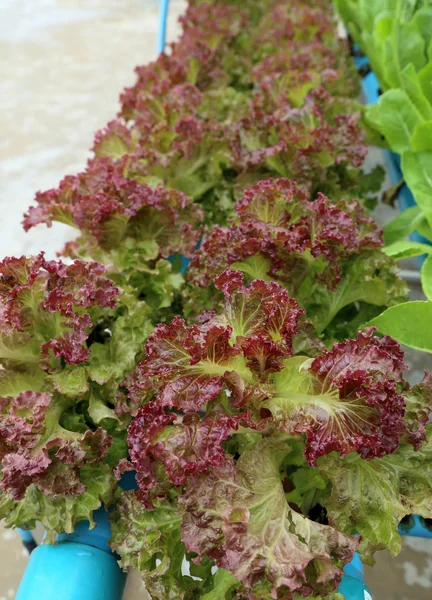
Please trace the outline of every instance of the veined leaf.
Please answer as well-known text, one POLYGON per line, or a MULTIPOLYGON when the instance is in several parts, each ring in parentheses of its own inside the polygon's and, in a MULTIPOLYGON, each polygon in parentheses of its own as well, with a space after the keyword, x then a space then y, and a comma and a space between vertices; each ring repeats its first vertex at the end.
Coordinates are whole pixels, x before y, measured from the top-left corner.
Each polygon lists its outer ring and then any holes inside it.
POLYGON ((411 150, 411 145, 410 141, 416 126, 423 121, 416 108, 406 92, 401 89, 393 89, 388 91, 382 96, 377 104, 368 106, 366 110, 367 117, 382 133, 385 137, 391 149, 395 152, 402 154, 406 151, 411 150))
POLYGON ((411 143, 412 147, 415 152, 432 151, 432 120, 423 123, 419 123, 416 127, 411 138, 411 143))
POLYGON ((432 196, 432 152, 422 152, 418 153, 407 151, 402 155, 402 169, 407 184, 411 190, 417 203, 423 211, 432 228, 432 204, 431 200, 432 196))
POLYGON ((383 47, 385 64, 384 69, 386 81, 387 85, 393 88, 397 88, 403 84, 403 77, 402 72, 411 63, 417 72, 426 62, 426 47, 424 39, 415 24, 410 22, 406 23, 400 22, 396 16, 394 23, 392 36, 387 39, 383 47))
POLYGON ((368 324, 377 327, 379 331, 392 337, 402 344, 420 350, 432 353, 432 302, 414 301, 393 306, 371 321, 368 324))
POLYGON ((331 350, 313 360, 298 356, 284 360, 285 368, 273 375, 272 381, 275 388, 262 405, 272 413, 274 423, 282 430, 293 435, 306 434, 307 447, 304 455, 313 467, 316 458, 337 449, 345 454, 355 450, 365 457, 369 451, 376 456, 381 454, 380 446, 382 442, 387 449, 396 447, 403 426, 394 420, 404 402, 390 381, 399 381, 402 365, 400 361, 401 352, 396 349, 394 341, 373 336, 373 329, 363 333, 358 333, 357 339, 335 344, 331 350), (388 430, 386 422, 390 415, 391 425, 388 430), (352 373, 356 373, 356 381, 351 381, 352 373), (381 404, 380 398, 385 397, 385 406, 381 404), (367 388, 362 384, 368 380, 367 388))
POLYGON ((242 454, 236 465, 229 455, 222 465, 205 476, 200 475, 193 477, 180 500, 183 515, 182 538, 188 550, 201 556, 206 555, 215 558, 217 565, 229 570, 248 590, 262 594, 266 597, 276 597, 279 591, 287 588, 304 594, 308 589, 308 577, 319 575, 318 592, 330 592, 335 588, 334 581, 343 563, 350 559, 357 544, 355 539, 343 536, 336 530, 309 520, 299 513, 292 510, 286 500, 279 472, 284 458, 290 451, 290 447, 285 443, 270 439, 261 441, 242 454), (208 526, 202 527, 204 521, 208 526))
POLYGON ((383 252, 397 260, 405 259, 406 258, 419 256, 425 254, 432 254, 432 245, 430 245, 412 241, 401 241, 395 242, 383 248, 383 252))
POLYGON ((331 496, 326 506, 331 524, 350 534, 357 532, 364 537, 360 549, 365 561, 370 563, 373 553, 377 550, 388 548, 393 556, 397 555, 401 548, 401 540, 398 530, 398 526, 401 519, 412 512, 430 518, 432 514, 432 447, 429 441, 416 452, 411 445, 402 443, 398 450, 387 456, 367 462, 354 454, 341 459, 335 454, 319 460, 319 470, 329 478, 333 487, 331 496))
POLYGON ((432 106, 432 59, 418 73, 419 81, 425 96, 428 100, 432 106))
POLYGON ((411 101, 417 110, 420 117, 427 121, 432 119, 432 106, 424 95, 418 75, 414 66, 411 62, 402 70, 402 88, 405 90, 411 101))
POLYGON ((416 11, 415 15, 413 17, 413 22, 421 34, 426 44, 426 48, 431 43, 432 39, 432 7, 426 7, 426 6, 416 11))
POLYGON ((432 301, 432 257, 430 256, 424 261, 421 272, 422 286, 424 292, 429 301, 432 301))
POLYGON ((387 246, 403 239, 413 232, 417 230, 419 224, 425 221, 425 218, 423 213, 419 206, 414 206, 403 211, 383 228, 385 241, 387 246))

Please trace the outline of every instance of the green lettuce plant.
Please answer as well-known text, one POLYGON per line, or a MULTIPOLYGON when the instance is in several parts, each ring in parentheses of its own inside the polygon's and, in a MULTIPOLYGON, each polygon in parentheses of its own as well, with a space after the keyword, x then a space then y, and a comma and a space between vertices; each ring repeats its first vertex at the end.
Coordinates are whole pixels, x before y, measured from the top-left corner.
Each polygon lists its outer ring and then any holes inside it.
POLYGON ((401 156, 403 176, 414 196, 420 212, 413 210, 404 217, 404 228, 394 227, 391 231, 392 236, 399 235, 403 237, 416 229, 426 238, 431 239, 430 229, 432 220, 429 175, 432 167, 430 137, 432 118, 432 26, 432 5, 428 0, 417 2, 406 0, 372 2, 368 0, 349 0, 345 2, 336 0, 337 9, 354 38, 368 57, 381 86, 382 94, 377 104, 368 106, 366 113, 367 122, 381 135, 390 149, 401 156))
MULTIPOLYGON (((379 134, 386 145, 401 157, 401 168, 404 180, 413 194, 417 205, 405 211, 385 228, 386 252, 397 259, 430 254, 430 246, 403 240, 415 230, 432 243, 432 144, 432 4, 427 0, 416 2, 405 0, 373 2, 369 0, 335 1, 337 9, 353 37, 367 55, 383 91, 377 104, 367 106, 365 117, 368 125, 379 134)), ((428 301, 402 305, 385 313, 372 322, 384 332, 390 334, 406 345, 431 352, 432 348, 430 328, 419 323, 430 323, 431 306, 432 260, 428 256, 422 269, 423 288, 428 301)))

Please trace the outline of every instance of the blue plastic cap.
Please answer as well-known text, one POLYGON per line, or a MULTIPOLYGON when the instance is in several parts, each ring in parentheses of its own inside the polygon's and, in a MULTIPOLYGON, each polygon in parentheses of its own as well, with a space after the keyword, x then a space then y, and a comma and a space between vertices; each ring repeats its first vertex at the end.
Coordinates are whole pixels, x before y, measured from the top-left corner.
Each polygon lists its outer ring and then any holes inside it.
POLYGON ((35 549, 31 556, 16 596, 16 600, 121 600, 126 580, 126 576, 119 567, 115 557, 99 549, 66 541, 55 546, 47 545, 42 545, 35 549))

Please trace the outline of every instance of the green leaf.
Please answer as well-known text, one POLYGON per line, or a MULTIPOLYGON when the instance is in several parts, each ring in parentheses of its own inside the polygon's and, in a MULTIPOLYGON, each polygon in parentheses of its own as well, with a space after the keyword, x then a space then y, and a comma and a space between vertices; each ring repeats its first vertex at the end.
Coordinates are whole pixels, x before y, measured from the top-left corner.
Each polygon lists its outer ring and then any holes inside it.
POLYGON ((423 237, 432 242, 432 229, 425 217, 423 220, 418 223, 417 228, 418 233, 423 237))
POLYGON ((375 44, 376 48, 380 50, 392 33, 394 21, 394 15, 390 12, 384 12, 375 19, 373 36, 376 42, 375 44))
POLYGON ((427 152, 415 153, 407 150, 402 157, 402 169, 406 182, 414 196, 416 202, 423 211, 431 228, 432 226, 432 204, 431 200, 432 196, 432 152, 427 152))
POLYGON ((120 421, 114 410, 107 405, 103 400, 100 394, 100 392, 97 388, 93 388, 90 395, 88 411, 89 416, 93 420, 95 424, 100 424, 102 420, 107 419, 113 420, 119 423, 120 421))
POLYGON ((425 96, 428 100, 431 105, 432 103, 432 59, 430 62, 421 69, 418 74, 419 82, 422 88, 423 92, 425 96))
POLYGON ((381 333, 389 335, 401 343, 409 347, 432 353, 432 302, 414 301, 393 306, 371 321, 368 325, 376 326, 381 333))
POLYGON ((361 20, 358 9, 357 3, 350 0, 335 0, 335 4, 338 12, 341 18, 349 29, 355 39, 359 41, 361 29, 361 20))
POLYGON ((387 245, 389 245, 403 239, 415 231, 420 223, 425 220, 425 218, 419 206, 414 206, 405 210, 383 228, 385 241, 387 245))
POLYGON ((329 478, 332 484, 332 491, 330 497, 324 504, 327 509, 330 523, 335 527, 348 534, 358 533, 363 536, 360 551, 365 561, 372 563, 371 557, 375 551, 388 548, 392 556, 398 555, 401 548, 401 540, 398 530, 399 521, 407 514, 419 514, 427 518, 432 517, 432 444, 428 441, 416 452, 411 445, 403 444, 392 454, 369 461, 363 459, 358 455, 351 454, 342 459, 335 453, 319 459, 318 469, 329 478))
POLYGON ((432 119, 424 123, 420 123, 417 125, 411 138, 411 143, 412 147, 415 152, 432 151, 432 119))
POLYGON ((328 483, 328 479, 322 476, 324 475, 316 469, 305 463, 305 465, 295 470, 289 477, 294 486, 294 490, 286 494, 287 501, 294 503, 301 508, 303 514, 309 514, 311 508, 318 503, 322 504, 322 497, 325 493, 328 483))
MULTIPOLYGON (((310 600, 346 600, 344 595, 340 594, 341 593, 334 592, 324 597, 320 596, 309 597, 310 600)), ((295 594, 293 600, 304 600, 303 596, 300 597, 299 595, 295 594)))
POLYGON ((258 442, 255 446, 243 453, 235 465, 231 457, 227 457, 221 466, 205 474, 197 474, 191 479, 180 501, 183 514, 182 537, 188 550, 202 556, 208 554, 229 561, 231 571, 254 596, 268 598, 281 596, 287 589, 300 592, 310 589, 311 582, 316 580, 316 573, 320 574, 319 586, 315 587, 315 593, 326 592, 332 589, 344 562, 350 558, 357 544, 354 539, 345 536, 337 530, 310 520, 292 509, 287 502, 281 480, 281 466, 290 450, 289 444, 274 438, 268 438, 258 442))
POLYGON ((432 119, 432 108, 422 89, 421 84, 414 65, 410 62, 403 70, 401 75, 402 79, 402 87, 406 92, 418 112, 418 114, 421 119, 428 120, 432 119))
POLYGON ((305 98, 311 90, 319 85, 319 77, 317 73, 314 78, 307 82, 297 86, 290 86, 287 90, 287 97, 293 106, 294 107, 300 108, 304 106, 305 98))
POLYGON ((170 549, 170 544, 180 542, 180 529, 181 519, 177 513, 175 503, 171 504, 167 501, 160 502, 157 508, 149 512, 137 501, 134 490, 123 494, 110 518, 112 534, 111 546, 121 557, 121 564, 124 568, 132 567, 140 571, 145 576, 151 576, 151 571, 154 567, 153 557, 166 554, 166 563, 169 563, 170 549))
POLYGON ((374 23, 379 17, 382 12, 386 12, 389 8, 389 0, 379 0, 376 2, 371 2, 368 0, 356 0, 356 10, 360 13, 362 26, 372 30, 374 23))
POLYGON ((61 416, 59 420, 59 423, 62 428, 74 432, 84 433, 89 429, 85 419, 85 415, 82 413, 80 403, 77 402, 68 408, 61 416))
POLYGON ((135 368, 137 355, 143 351, 145 341, 154 328, 150 319, 151 312, 149 306, 144 302, 138 302, 134 297, 123 295, 121 301, 124 308, 124 313, 118 316, 111 328, 111 337, 103 343, 94 343, 91 347, 92 351, 89 360, 88 372, 91 379, 102 385, 113 379, 119 381, 129 372, 135 368))
POLYGON ((159 259, 153 270, 146 274, 143 290, 147 302, 153 310, 157 310, 163 308, 171 306, 174 296, 174 292, 181 289, 184 283, 184 279, 182 274, 173 271, 173 265, 168 261, 164 259, 159 259))
POLYGON ((13 397, 26 390, 41 392, 45 382, 45 373, 37 367, 30 365, 21 370, 11 369, 5 370, 0 368, 0 397, 6 397, 8 396, 13 397))
POLYGON ((7 527, 20 527, 26 529, 32 529, 38 520, 46 528, 48 536, 54 539, 54 533, 72 533, 77 523, 82 520, 90 520, 91 527, 95 527, 92 513, 103 505, 108 506, 115 501, 119 493, 116 480, 110 467, 104 464, 87 464, 80 470, 80 481, 87 486, 87 490, 78 496, 67 496, 62 494, 47 496, 33 484, 28 487, 24 499, 16 501, 4 493, 0 494, 0 518, 5 520, 7 527))
POLYGON ((399 194, 405 183, 403 179, 402 179, 395 184, 385 189, 382 195, 382 202, 390 206, 394 206, 397 200, 399 194))
POLYGON ((121 460, 128 458, 128 450, 127 433, 127 429, 121 430, 114 428, 111 429, 112 439, 112 443, 104 460, 105 463, 107 464, 113 469, 117 468, 118 465, 121 460))
POLYGON ((425 7, 417 10, 413 18, 413 22, 422 36, 427 46, 431 43, 432 39, 432 8, 425 7))
POLYGON ((411 63, 417 72, 426 62, 426 47, 425 42, 420 32, 414 23, 402 23, 395 19, 392 36, 387 39, 383 48, 384 70, 387 86, 395 88, 399 88, 403 80, 402 73, 403 69, 411 63))
POLYGON ((404 302, 407 297, 408 289, 406 285, 398 276, 397 265, 392 258, 377 250, 376 252, 363 253, 349 261, 344 271, 343 279, 334 292, 323 285, 316 289, 306 307, 307 313, 314 324, 318 332, 323 332, 343 308, 358 302, 363 302, 374 306, 383 307, 404 302))
POLYGON ((371 64, 372 68, 382 86, 385 83, 384 65, 381 58, 383 53, 383 47, 384 41, 380 43, 379 36, 382 35, 380 28, 386 29, 392 26, 393 20, 390 16, 390 23, 383 23, 381 27, 375 28, 371 25, 371 29, 362 28, 362 49, 366 52, 371 64))
POLYGON ((377 104, 368 106, 366 110, 366 116, 381 132, 385 137, 390 147, 393 151, 401 154, 411 149, 410 141, 415 128, 422 120, 416 108, 405 91, 401 89, 392 89, 383 94, 377 104))
POLYGON ((222 600, 226 598, 226 594, 231 591, 232 592, 239 584, 238 580, 233 576, 230 572, 223 569, 219 569, 214 576, 214 586, 212 590, 201 597, 201 600, 222 600))
POLYGON ((90 358, 90 363, 88 368, 89 378, 101 385, 105 384, 113 378, 120 379, 122 370, 120 365, 113 360, 116 349, 115 349, 110 342, 104 344, 100 343, 94 343, 92 346, 92 352, 90 358))
POLYGON ((124 271, 133 269, 138 270, 145 269, 149 269, 148 262, 157 258, 160 251, 160 247, 155 239, 143 239, 138 241, 133 238, 128 238, 124 239, 127 229, 127 223, 126 218, 122 214, 111 224, 110 231, 110 236, 115 238, 115 245, 120 245, 111 252, 112 258, 114 263, 120 271, 124 271))
POLYGON ((406 258, 419 256, 425 254, 432 254, 432 245, 411 241, 398 241, 383 248, 383 252, 397 260, 405 259, 406 258))
POLYGON ((84 395, 88 390, 89 386, 85 367, 74 365, 72 367, 68 367, 61 371, 52 375, 51 380, 56 390, 60 393, 68 397, 75 398, 84 395))
POLYGON ((128 153, 132 150, 126 144, 123 138, 113 131, 108 134, 104 135, 99 143, 96 144, 94 148, 95 154, 97 157, 101 157, 108 156, 114 158, 120 158, 126 154, 130 154, 128 153))
MULTIPOLYGON (((184 545, 181 540, 181 519, 177 512, 176 499, 160 501, 154 510, 150 511, 144 508, 137 500, 134 491, 124 493, 110 517, 112 535, 111 546, 121 557, 120 565, 124 568, 133 567, 141 573, 147 589, 153 600, 180 600, 184 598, 200 598, 201 594, 186 596, 185 591, 190 590, 198 590, 202 588, 203 582, 193 580, 191 576, 182 574, 182 565, 186 552, 184 545)), ((210 577, 210 562, 207 569, 210 577)))
POLYGON ((37 340, 35 337, 31 338, 25 332, 14 331, 8 335, 4 335, 0 333, 0 359, 4 359, 17 364, 21 364, 38 363, 40 359, 40 349, 41 343, 45 340, 37 340))
POLYGON ((422 287, 425 294, 429 301, 432 301, 432 256, 428 256, 423 264, 421 272, 422 287))
POLYGON ((430 431, 429 421, 432 410, 432 380, 430 374, 426 372, 424 378, 417 384, 405 390, 403 394, 406 404, 404 419, 407 426, 407 430, 404 436, 404 441, 413 445, 416 449, 419 442, 423 443, 430 431))
POLYGON ((264 281, 270 281, 271 279, 268 274, 271 266, 271 261, 267 258, 260 254, 258 254, 247 258, 243 261, 235 262, 230 265, 230 268, 234 270, 239 270, 248 275, 253 279, 260 279, 264 281))

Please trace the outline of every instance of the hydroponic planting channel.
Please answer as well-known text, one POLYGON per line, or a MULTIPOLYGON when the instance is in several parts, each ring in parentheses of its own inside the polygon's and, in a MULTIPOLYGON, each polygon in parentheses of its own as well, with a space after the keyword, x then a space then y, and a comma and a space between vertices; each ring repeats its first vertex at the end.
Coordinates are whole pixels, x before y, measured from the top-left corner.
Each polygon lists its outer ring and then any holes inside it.
MULTIPOLYGON (((153 599, 255 600, 311 598, 361 600, 371 597, 363 582, 362 561, 370 564, 377 549, 400 550, 399 522, 413 513, 417 533, 422 519, 432 519, 430 424, 432 389, 429 375, 413 387, 403 378, 406 367, 400 343, 431 351, 427 319, 420 326, 409 314, 429 314, 430 302, 407 303, 407 287, 398 274, 397 258, 427 251, 429 246, 399 239, 413 233, 413 210, 380 231, 369 214, 381 185, 381 171, 362 172, 368 136, 379 120, 356 104, 359 81, 346 44, 338 38, 333 9, 326 0, 283 2, 275 0, 191 1, 182 22, 183 37, 152 64, 137 68, 137 84, 122 93, 120 114, 96 135, 92 157, 83 173, 65 178, 56 189, 38 193, 23 222, 25 229, 59 220, 77 229, 80 237, 63 250, 61 261, 47 261, 43 255, 6 259, 0 263, 2 324, 0 341, 1 449, 0 515, 10 525, 30 530, 38 520, 47 528, 46 543, 35 550, 17 598, 121 598, 125 578, 118 566, 139 570, 153 599)), ((425 197, 411 189, 422 212, 414 222, 426 232, 428 214, 425 197)), ((427 296, 430 266, 427 260, 421 270, 427 296)), ((415 13, 402 12, 402 2, 394 19, 418 19, 415 13)), ((382 123, 390 120, 379 101, 382 123)), ((405 522, 401 531, 415 531, 405 522)))

